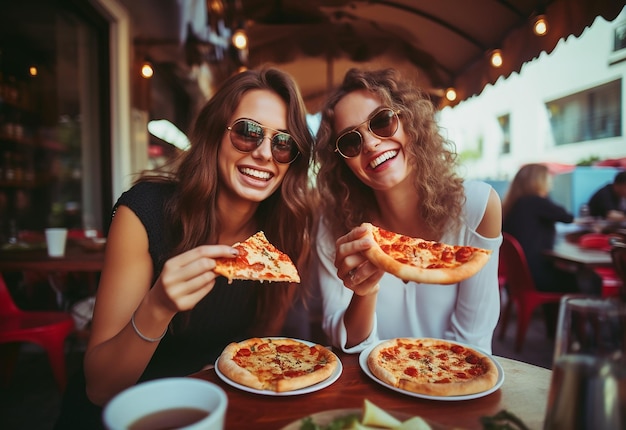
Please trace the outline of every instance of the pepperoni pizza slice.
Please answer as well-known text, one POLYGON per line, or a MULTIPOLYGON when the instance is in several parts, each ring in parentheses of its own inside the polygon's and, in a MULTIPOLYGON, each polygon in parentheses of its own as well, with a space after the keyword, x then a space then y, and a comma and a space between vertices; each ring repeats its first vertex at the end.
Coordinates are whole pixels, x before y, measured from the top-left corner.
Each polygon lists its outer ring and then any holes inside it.
POLYGON ((474 275, 485 266, 491 255, 491 250, 467 246, 450 245, 408 236, 388 231, 369 223, 362 223, 367 229, 367 234, 376 244, 363 253, 375 265, 381 269, 394 275, 403 280, 431 284, 454 284, 474 275))
POLYGON ((233 279, 252 280, 275 282, 289 282, 300 283, 300 278, 297 269, 288 255, 282 252, 268 241, 262 230, 244 241, 233 245, 240 253, 234 258, 220 258, 216 259, 215 273, 226 277, 231 284, 233 279))

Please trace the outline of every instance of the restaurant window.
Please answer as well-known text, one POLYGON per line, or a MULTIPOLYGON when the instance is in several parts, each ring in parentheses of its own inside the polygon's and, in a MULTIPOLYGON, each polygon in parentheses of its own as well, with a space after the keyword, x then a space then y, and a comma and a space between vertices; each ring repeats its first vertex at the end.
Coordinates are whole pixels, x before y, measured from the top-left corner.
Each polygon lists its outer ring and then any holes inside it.
POLYGON ((621 119, 622 115, 622 83, 620 79, 559 99, 547 102, 546 106, 550 120, 551 130, 554 139, 555 145, 562 145, 579 142, 584 142, 614 137, 618 137, 622 135, 621 119))
POLYGON ((500 126, 502 134, 501 154, 509 154, 511 151, 511 144, 510 121, 510 115, 506 114, 498 117, 498 122, 500 126))
POLYGON ((614 45, 613 50, 616 51, 626 48, 626 22, 622 22, 615 28, 614 37, 614 45))
POLYGON ((43 230, 46 226, 82 227, 84 217, 90 218, 97 228, 101 228, 105 210, 103 195, 107 190, 103 176, 111 169, 107 167, 108 127, 108 48, 106 22, 84 2, 70 0, 56 1, 34 0, 27 2, 5 2, 0 17, 0 242, 4 243, 17 230, 43 230))

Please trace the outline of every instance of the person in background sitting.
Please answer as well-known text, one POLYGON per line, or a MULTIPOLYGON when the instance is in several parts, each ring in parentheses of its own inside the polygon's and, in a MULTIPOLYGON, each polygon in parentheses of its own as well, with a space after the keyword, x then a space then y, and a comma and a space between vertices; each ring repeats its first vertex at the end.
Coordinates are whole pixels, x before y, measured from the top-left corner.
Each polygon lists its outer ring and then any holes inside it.
POLYGON ((57 428, 77 428, 92 429, 101 427, 101 407, 121 391, 141 381, 172 376, 186 376, 214 362, 227 344, 254 336, 281 336, 284 322, 300 286, 276 282, 269 287, 256 281, 228 281, 214 272, 216 258, 237 256, 237 251, 230 246, 262 230, 275 246, 290 256, 300 270, 306 268, 310 245, 310 232, 313 223, 308 172, 313 140, 306 121, 306 109, 296 82, 284 72, 270 68, 240 72, 227 79, 199 113, 190 137, 191 147, 173 167, 162 172, 148 172, 117 200, 114 210, 106 248, 105 263, 97 293, 91 334, 84 357, 85 379, 80 389, 83 398, 65 402, 57 428), (85 420, 77 424, 78 416, 85 420))
POLYGON ((406 81, 393 69, 370 71, 351 69, 341 85, 324 106, 315 151, 319 167, 317 183, 320 194, 321 217, 316 245, 323 312, 322 326, 332 344, 349 353, 359 352, 383 339, 398 337, 435 337, 464 342, 491 352, 493 334, 500 312, 500 300, 497 274, 499 247, 501 243, 501 202, 492 187, 482 181, 465 181, 456 174, 456 154, 452 145, 441 135, 436 119, 436 109, 429 97, 406 81), (360 224, 367 221, 392 232, 455 245, 467 245, 493 250, 491 258, 479 273, 454 285, 432 285, 404 281, 379 269, 365 258, 362 252, 372 245, 363 237, 365 230, 360 224))
POLYGON ((574 216, 563 207, 552 201, 549 196, 552 185, 552 178, 547 166, 540 164, 527 164, 520 168, 511 183, 503 201, 503 231, 510 234, 517 239, 524 251, 537 291, 577 291, 575 275, 559 270, 554 266, 553 262, 544 256, 544 251, 554 248, 556 233, 555 222, 573 223, 574 216))
POLYGON ((616 174, 613 182, 602 187, 595 192, 590 199, 588 204, 591 216, 600 217, 612 220, 619 220, 626 219, 626 170, 616 174))

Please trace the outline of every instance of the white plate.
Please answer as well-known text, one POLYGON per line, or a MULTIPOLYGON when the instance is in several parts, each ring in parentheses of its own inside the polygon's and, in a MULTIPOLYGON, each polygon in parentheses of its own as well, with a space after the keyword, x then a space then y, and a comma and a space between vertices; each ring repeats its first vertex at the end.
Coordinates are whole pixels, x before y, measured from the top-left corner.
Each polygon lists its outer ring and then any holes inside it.
POLYGON ((460 342, 445 340, 446 341, 470 348, 474 349, 488 356, 495 365, 498 371, 498 378, 495 386, 485 391, 473 394, 453 396, 438 396, 416 393, 395 387, 379 379, 372 373, 367 364, 367 358, 372 350, 378 345, 376 344, 369 347, 360 353, 359 358, 359 363, 361 368, 366 374, 369 377, 376 382, 392 390, 411 396, 426 399, 444 401, 453 401, 468 400, 486 396, 494 392, 500 388, 504 381, 504 372, 502 367, 493 356, 479 348, 465 344, 460 342))
MULTIPOLYGON (((320 390, 329 386, 339 378, 342 372, 343 368, 342 364, 338 357, 334 354, 338 365, 332 374, 325 380, 313 385, 296 390, 284 392, 276 392, 268 390, 262 390, 256 389, 243 385, 231 380, 219 370, 218 362, 220 357, 216 360, 214 368, 219 378, 228 384, 236 388, 252 393, 270 396, 291 396, 305 394, 320 390)), ((290 338, 290 339, 301 342, 307 345, 312 346, 317 343, 303 340, 290 338)), ((266 339, 285 339, 283 338, 271 337, 266 339)))

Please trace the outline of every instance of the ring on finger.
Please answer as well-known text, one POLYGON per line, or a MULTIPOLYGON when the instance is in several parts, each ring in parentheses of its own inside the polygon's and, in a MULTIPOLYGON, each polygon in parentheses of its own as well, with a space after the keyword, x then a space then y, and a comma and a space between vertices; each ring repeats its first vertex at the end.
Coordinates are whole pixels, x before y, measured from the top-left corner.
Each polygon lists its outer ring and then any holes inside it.
POLYGON ((349 279, 353 282, 355 277, 356 271, 358 269, 354 268, 348 272, 349 279))

